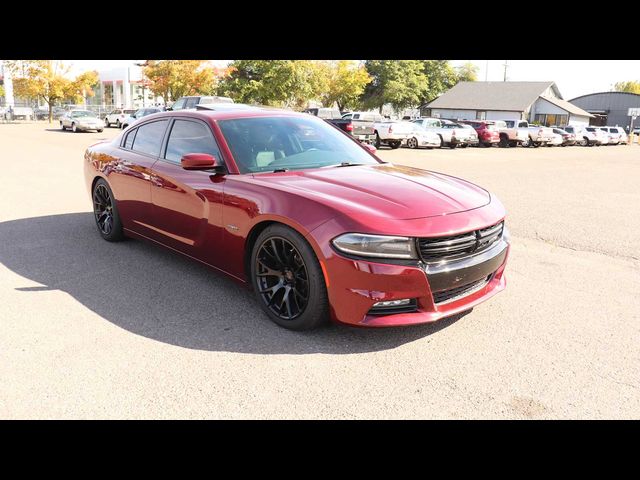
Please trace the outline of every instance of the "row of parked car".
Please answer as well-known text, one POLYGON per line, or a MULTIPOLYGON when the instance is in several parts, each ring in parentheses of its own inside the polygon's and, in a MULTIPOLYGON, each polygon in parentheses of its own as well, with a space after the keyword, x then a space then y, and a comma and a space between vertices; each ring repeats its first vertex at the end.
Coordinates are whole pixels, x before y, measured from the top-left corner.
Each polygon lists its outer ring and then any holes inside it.
POLYGON ((472 146, 490 147, 496 145, 503 147, 525 146, 529 147, 582 145, 586 146, 628 144, 628 137, 622 127, 570 126, 562 127, 547 127, 532 125, 523 120, 474 120, 446 119, 426 117, 400 121, 393 121, 373 112, 351 112, 340 115, 336 109, 316 108, 305 111, 316 115, 348 131, 362 141, 373 143, 378 148, 382 145, 398 148, 403 145, 412 148, 440 148, 445 147, 452 148, 472 146))

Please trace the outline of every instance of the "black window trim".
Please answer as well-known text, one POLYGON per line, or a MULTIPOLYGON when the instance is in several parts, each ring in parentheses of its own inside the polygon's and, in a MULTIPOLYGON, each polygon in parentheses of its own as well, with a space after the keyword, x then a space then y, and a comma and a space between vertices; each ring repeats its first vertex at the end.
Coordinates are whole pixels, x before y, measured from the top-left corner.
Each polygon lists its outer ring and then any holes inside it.
POLYGON ((176 120, 184 120, 203 124, 211 134, 215 145, 217 148, 219 153, 218 158, 226 169, 227 162, 223 155, 222 150, 213 130, 207 122, 199 118, 180 115, 181 116, 170 116, 169 118, 170 122, 165 133, 161 147, 160 153, 158 160, 175 166, 176 165, 180 166, 180 163, 169 160, 165 158, 168 140, 174 124, 176 120))
POLYGON ((164 118, 159 118, 146 121, 136 126, 132 131, 127 133, 127 135, 123 135, 122 139, 120 143, 119 148, 126 151, 152 158, 157 160, 159 156, 146 153, 135 150, 132 148, 124 148, 124 142, 128 135, 135 131, 135 135, 134 137, 133 144, 135 144, 135 137, 137 137, 137 132, 140 127, 156 122, 169 120, 166 127, 162 137, 161 143, 161 147, 160 151, 162 154, 163 150, 167 136, 167 131, 169 127, 172 123, 170 118, 164 118))

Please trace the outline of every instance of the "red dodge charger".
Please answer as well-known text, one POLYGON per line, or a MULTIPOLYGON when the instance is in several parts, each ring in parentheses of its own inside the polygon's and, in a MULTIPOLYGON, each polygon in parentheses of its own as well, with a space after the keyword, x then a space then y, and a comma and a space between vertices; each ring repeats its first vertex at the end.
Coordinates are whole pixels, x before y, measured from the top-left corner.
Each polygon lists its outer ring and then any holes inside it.
POLYGON ((482 188, 456 177, 387 163, 375 156, 375 148, 363 145, 330 124, 306 114, 234 104, 218 104, 206 110, 186 110, 153 114, 137 122, 112 141, 92 145, 85 153, 84 172, 93 203, 96 225, 101 236, 110 242, 132 237, 154 242, 203 263, 251 287, 265 314, 280 326, 297 330, 315 328, 330 318, 344 324, 375 327, 398 326, 431 322, 469 309, 505 288, 504 270, 509 250, 504 207, 497 198, 482 188))

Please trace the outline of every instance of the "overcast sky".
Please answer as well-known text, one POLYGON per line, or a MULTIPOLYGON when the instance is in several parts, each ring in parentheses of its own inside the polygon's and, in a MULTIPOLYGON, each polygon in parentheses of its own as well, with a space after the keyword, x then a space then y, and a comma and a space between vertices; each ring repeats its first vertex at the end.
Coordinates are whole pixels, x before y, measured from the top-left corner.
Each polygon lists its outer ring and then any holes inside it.
MULTIPOLYGON (((558 86, 563 97, 568 100, 585 94, 611 90, 615 82, 630 80, 640 80, 640 60, 596 60, 590 61, 580 60, 508 60, 507 80, 516 81, 555 81, 558 86)), ((90 69, 102 70, 131 65, 135 60, 68 60, 63 62, 72 66, 73 74, 90 69)), ((504 74, 503 60, 488 60, 488 74, 487 76, 487 60, 471 61, 479 67, 478 80, 502 81, 504 74)), ((457 65, 464 64, 467 60, 453 60, 452 64, 457 65)), ((214 61, 220 65, 225 65, 228 61, 214 61)))

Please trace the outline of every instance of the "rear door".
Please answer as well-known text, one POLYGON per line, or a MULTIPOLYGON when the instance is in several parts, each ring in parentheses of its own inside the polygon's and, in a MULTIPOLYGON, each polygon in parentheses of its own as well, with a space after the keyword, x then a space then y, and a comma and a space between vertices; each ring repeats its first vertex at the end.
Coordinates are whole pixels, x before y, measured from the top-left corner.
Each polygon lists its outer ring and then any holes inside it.
POLYGON ((153 238, 151 195, 152 166, 157 160, 169 121, 165 119, 145 123, 126 132, 118 149, 118 156, 115 160, 113 170, 109 176, 123 221, 123 226, 128 229, 153 238))
POLYGON ((181 165, 181 157, 189 153, 208 153, 216 156, 218 160, 223 161, 216 141, 209 125, 200 119, 181 117, 173 119, 159 161, 153 166, 152 183, 153 223, 160 241, 165 244, 213 265, 219 265, 221 256, 223 191, 225 175, 216 175, 213 171, 194 171, 184 170, 181 165))

